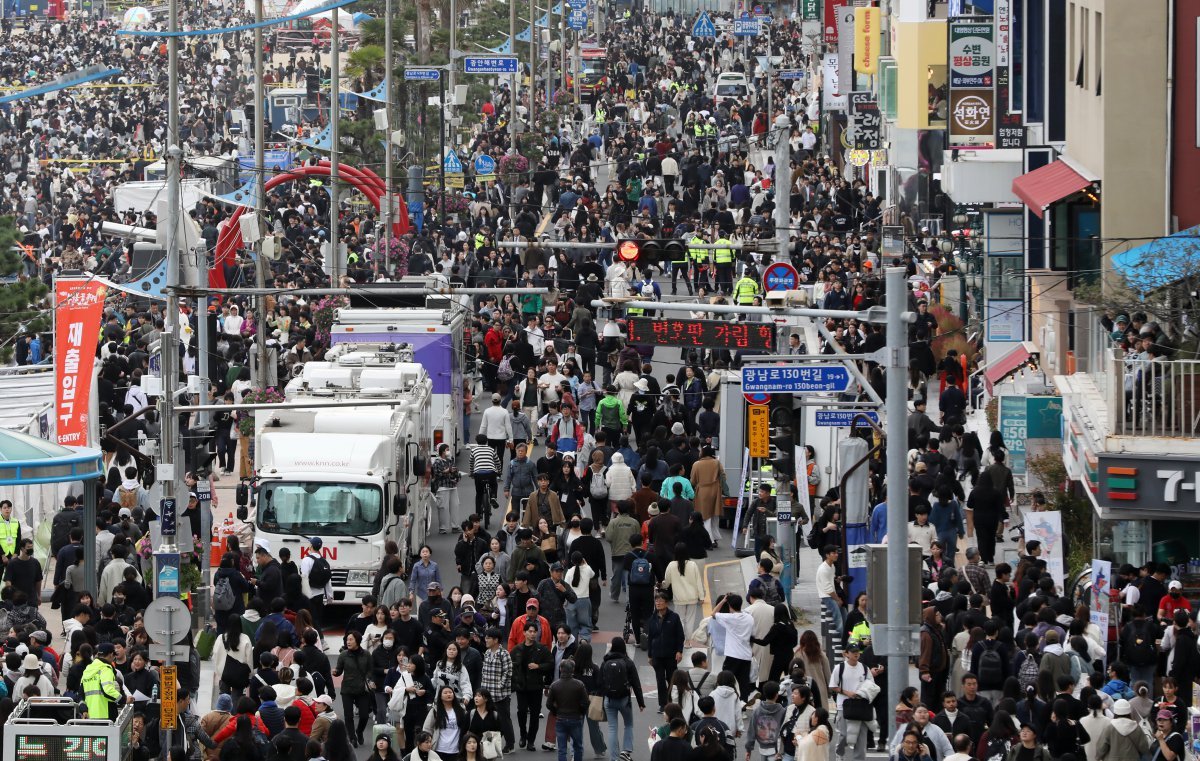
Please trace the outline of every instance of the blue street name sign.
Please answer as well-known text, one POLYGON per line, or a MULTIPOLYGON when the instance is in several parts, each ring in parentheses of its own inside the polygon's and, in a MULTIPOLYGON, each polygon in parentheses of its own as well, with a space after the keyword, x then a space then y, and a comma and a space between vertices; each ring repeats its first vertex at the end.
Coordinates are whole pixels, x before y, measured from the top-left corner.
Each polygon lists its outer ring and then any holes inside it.
POLYGON ((870 426, 860 418, 854 421, 855 415, 865 415, 878 425, 880 417, 876 411, 857 410, 816 410, 815 424, 819 427, 849 427, 854 422, 854 427, 866 428, 870 426))
POLYGON ((404 77, 406 81, 436 81, 440 79, 441 73, 439 69, 433 68, 407 68, 404 73, 404 77))
POLYGON ((588 0, 569 0, 568 5, 571 9, 578 9, 585 10, 588 5, 588 0))
POLYGON ((496 169, 496 161, 489 156, 485 155, 478 156, 474 163, 475 172, 479 175, 487 175, 494 174, 496 169))
POLYGON ((841 365, 810 364, 806 365, 761 365, 742 367, 742 392, 785 393, 839 393, 847 391, 852 383, 852 378, 848 369, 841 365))
POLYGON ((743 13, 740 17, 734 20, 734 35, 739 37, 750 36, 758 36, 761 32, 761 24, 758 19, 753 18, 747 13, 743 13))
POLYGON ((468 74, 515 74, 518 70, 518 60, 516 56, 467 56, 463 58, 464 64, 464 72, 468 74))
POLYGON ((715 25, 706 11, 700 13, 693 25, 691 32, 692 36, 700 38, 707 37, 716 37, 716 31, 715 25))
POLYGON ((802 80, 807 77, 803 69, 785 69, 777 72, 777 76, 782 80, 802 80))

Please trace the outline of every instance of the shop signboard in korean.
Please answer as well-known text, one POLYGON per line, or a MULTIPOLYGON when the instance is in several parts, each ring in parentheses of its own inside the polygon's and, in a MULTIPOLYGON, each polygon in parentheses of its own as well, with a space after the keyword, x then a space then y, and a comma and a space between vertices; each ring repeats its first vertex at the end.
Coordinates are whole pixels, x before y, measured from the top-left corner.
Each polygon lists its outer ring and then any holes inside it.
POLYGON ((993 89, 952 89, 950 96, 949 126, 948 144, 949 148, 991 148, 995 146, 995 94, 993 89))
POLYGON ((950 24, 949 59, 950 88, 993 88, 994 82, 995 52, 994 28, 991 17, 972 17, 967 19, 956 19, 950 24))
POLYGON ((1099 505, 1109 509, 1127 511, 1152 511, 1156 513, 1177 514, 1181 517, 1194 515, 1200 508, 1200 457, 1103 453, 1097 453, 1098 486, 1095 496, 1099 505))
POLYGON ((850 97, 852 109, 853 134, 852 136, 853 148, 863 150, 878 150, 883 147, 881 135, 881 117, 878 102, 869 91, 851 92, 850 97))

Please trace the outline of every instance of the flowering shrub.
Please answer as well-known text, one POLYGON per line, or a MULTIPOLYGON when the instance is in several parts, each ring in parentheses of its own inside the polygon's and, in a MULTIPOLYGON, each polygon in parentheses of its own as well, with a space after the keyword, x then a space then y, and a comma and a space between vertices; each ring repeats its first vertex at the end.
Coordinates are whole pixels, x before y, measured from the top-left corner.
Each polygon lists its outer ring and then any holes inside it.
MULTIPOLYGON (((447 190, 444 197, 444 201, 445 205, 444 210, 444 214, 457 214, 466 213, 469 209, 469 200, 457 192, 451 190, 447 190)), ((443 195, 439 189, 429 194, 431 198, 430 207, 434 209, 441 209, 443 195)))
POLYGON ((409 257, 411 253, 411 245, 410 241, 400 238, 392 237, 388 243, 387 250, 387 259, 391 264, 397 277, 405 277, 408 273, 408 269, 409 257))
MULTIPOLYGON (((280 403, 286 400, 278 390, 271 388, 257 388, 249 391, 244 397, 242 402, 253 404, 280 403)), ((240 411, 238 417, 238 429, 242 436, 248 439, 254 439, 254 411, 240 411)))
POLYGON ((327 345, 337 309, 348 306, 350 300, 341 296, 324 296, 312 307, 312 321, 315 331, 316 342, 327 345))
POLYGON ((503 174, 524 173, 529 170, 529 159, 520 154, 506 154, 499 160, 499 172, 503 174))

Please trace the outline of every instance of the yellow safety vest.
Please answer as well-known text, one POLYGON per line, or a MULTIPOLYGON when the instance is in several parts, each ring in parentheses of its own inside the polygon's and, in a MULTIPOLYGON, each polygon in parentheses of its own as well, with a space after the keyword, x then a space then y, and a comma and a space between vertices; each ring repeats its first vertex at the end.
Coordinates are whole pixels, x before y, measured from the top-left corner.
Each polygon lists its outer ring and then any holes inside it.
POLYGON ((18 521, 14 519, 6 520, 0 519, 0 548, 6 556, 15 554, 17 540, 20 530, 20 525, 18 521))
POLYGON ((717 132, 716 127, 710 123, 704 125, 704 133, 706 137, 717 137, 717 132))
POLYGON ((110 706, 122 696, 117 682, 114 669, 111 665, 98 658, 90 663, 84 672, 81 681, 81 687, 89 719, 107 720, 111 718, 110 706))
POLYGON ((604 109, 597 106, 595 110, 594 118, 597 123, 604 123, 606 119, 606 113, 604 109))
POLYGON ((740 305, 748 305, 752 304, 754 297, 758 295, 758 284, 752 279, 747 276, 743 276, 735 286, 734 295, 735 302, 740 305))
POLYGON ((692 260, 698 264, 704 263, 708 257, 708 250, 693 247, 702 245, 706 242, 699 236, 694 236, 689 242, 688 253, 692 260))
POLYGON ((474 247, 476 250, 484 246, 486 242, 485 236, 481 233, 477 233, 474 237, 474 247))
POLYGON ((698 138, 703 137, 705 126, 699 122, 696 122, 693 126, 694 136, 698 138))
MULTIPOLYGON (((728 247, 713 249, 714 261, 717 264, 731 264, 733 261, 733 249, 728 247)), ((723 236, 715 242, 715 245, 724 246, 728 246, 732 245, 730 240, 723 236)))

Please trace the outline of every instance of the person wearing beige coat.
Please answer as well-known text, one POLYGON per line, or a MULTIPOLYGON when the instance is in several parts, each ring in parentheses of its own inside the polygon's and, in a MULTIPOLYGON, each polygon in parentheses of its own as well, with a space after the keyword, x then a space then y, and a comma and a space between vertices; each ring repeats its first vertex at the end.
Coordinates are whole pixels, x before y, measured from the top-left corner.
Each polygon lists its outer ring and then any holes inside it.
POLYGON ((711 540, 715 544, 721 540, 718 522, 721 512, 723 496, 721 482, 725 472, 720 462, 715 457, 712 447, 704 447, 701 451, 701 459, 694 463, 689 477, 696 495, 693 502, 695 510, 700 513, 705 520, 705 527, 711 540))
POLYGON ((704 582, 700 564, 694 560, 689 559, 686 545, 679 543, 675 545, 675 560, 668 564, 660 587, 670 590, 673 607, 681 619, 686 640, 690 641, 692 633, 698 628, 702 616, 704 596, 704 582))

